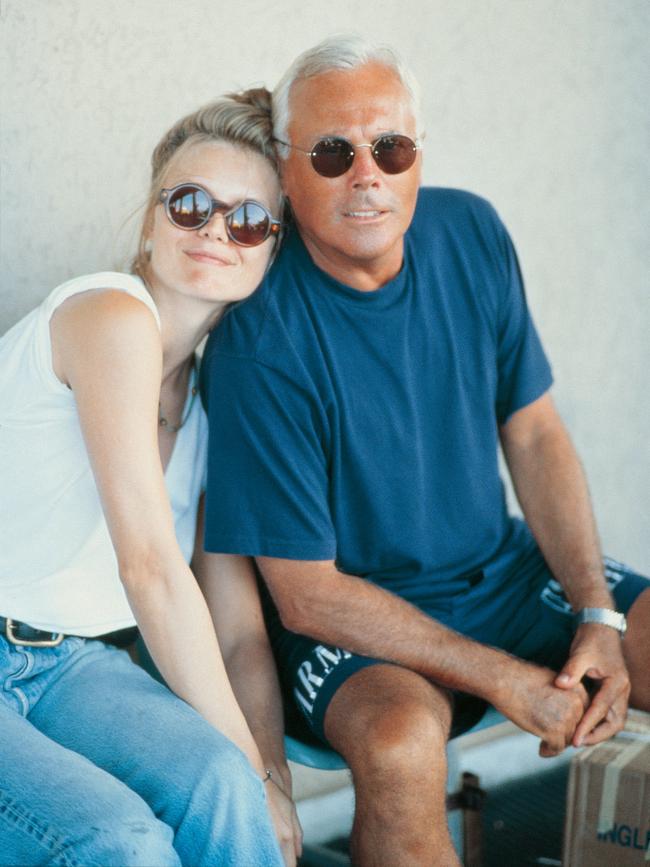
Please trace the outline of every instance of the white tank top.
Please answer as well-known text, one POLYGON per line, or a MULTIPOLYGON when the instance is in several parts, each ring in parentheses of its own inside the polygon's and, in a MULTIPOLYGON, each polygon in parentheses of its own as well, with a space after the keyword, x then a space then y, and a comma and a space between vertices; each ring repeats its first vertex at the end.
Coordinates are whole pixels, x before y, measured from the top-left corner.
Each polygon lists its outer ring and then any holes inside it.
MULTIPOLYGON (((71 295, 91 289, 109 288, 125 291, 147 305, 161 326, 154 302, 140 279, 128 274, 105 272, 77 278, 58 286, 40 305, 0 338, 0 614, 40 628, 91 637, 133 625, 135 621, 120 579, 116 560, 82 434, 73 392, 59 380, 53 370, 49 323, 54 310, 71 295)), ((198 500, 205 483, 207 421, 199 399, 194 401, 187 421, 178 433, 165 476, 179 545, 188 563, 193 551, 198 500)))

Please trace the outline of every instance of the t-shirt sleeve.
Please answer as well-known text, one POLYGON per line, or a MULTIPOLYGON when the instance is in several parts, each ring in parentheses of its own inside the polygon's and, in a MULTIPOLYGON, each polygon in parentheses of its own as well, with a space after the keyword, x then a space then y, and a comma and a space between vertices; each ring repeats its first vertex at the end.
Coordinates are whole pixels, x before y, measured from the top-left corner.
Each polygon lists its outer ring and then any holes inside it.
POLYGON ((205 545, 207 551, 306 560, 330 560, 336 556, 336 542, 329 507, 329 483, 323 439, 326 434, 326 419, 317 399, 295 384, 288 376, 252 359, 215 354, 206 360, 202 376, 202 387, 209 418, 208 474, 205 545))
POLYGON ((496 416, 499 424, 504 424, 512 414, 542 396, 553 383, 552 371, 528 307, 520 267, 513 244, 503 225, 499 221, 499 230, 504 276, 502 285, 503 291, 499 299, 497 319, 497 356, 498 380, 496 402, 496 416))

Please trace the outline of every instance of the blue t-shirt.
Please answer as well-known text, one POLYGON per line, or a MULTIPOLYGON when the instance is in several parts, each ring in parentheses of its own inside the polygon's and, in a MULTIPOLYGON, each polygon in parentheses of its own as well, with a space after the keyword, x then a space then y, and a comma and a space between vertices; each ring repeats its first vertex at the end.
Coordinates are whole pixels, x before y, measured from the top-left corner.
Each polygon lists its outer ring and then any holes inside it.
POLYGON ((209 551, 308 560, 334 559, 340 571, 364 577, 410 600, 431 603, 468 585, 467 577, 491 564, 510 564, 531 547, 531 536, 523 523, 508 516, 497 460, 498 427, 519 409, 541 396, 552 383, 551 371, 529 313, 514 248, 493 207, 476 196, 456 190, 423 187, 405 241, 403 266, 396 277, 377 291, 362 292, 338 282, 314 265, 297 232, 291 232, 267 278, 251 298, 231 309, 208 340, 202 371, 202 392, 209 416, 210 430, 205 546, 209 551))

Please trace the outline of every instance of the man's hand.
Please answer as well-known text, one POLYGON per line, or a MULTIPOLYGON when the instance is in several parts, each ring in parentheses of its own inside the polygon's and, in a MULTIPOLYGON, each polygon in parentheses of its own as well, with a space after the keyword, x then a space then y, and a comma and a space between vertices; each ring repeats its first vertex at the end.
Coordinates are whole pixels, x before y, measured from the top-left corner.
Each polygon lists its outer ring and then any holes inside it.
POLYGON ((625 723, 630 689, 630 682, 623 656, 621 637, 613 628, 600 624, 580 624, 571 646, 569 658, 555 680, 555 685, 563 690, 572 690, 586 677, 595 682, 596 690, 592 695, 588 706, 574 733, 572 741, 574 746, 593 745, 609 738, 622 729, 625 723))
POLYGON ((294 802, 274 776, 266 785, 267 802, 286 867, 295 867, 297 860, 302 853, 302 831, 298 818, 294 802))
MULTIPOLYGON (((548 393, 511 416, 500 432, 504 452, 525 518, 537 541, 551 572, 562 587, 575 611, 589 607, 612 608, 614 604, 604 576, 599 541, 585 477, 567 431, 548 393)), ((620 636, 610 627, 597 624, 582 624, 576 633, 568 660, 555 682, 557 688, 572 691, 586 677, 595 682, 597 689, 592 695, 587 711, 580 720, 571 740, 574 746, 595 744, 615 734, 624 724, 630 687, 620 646, 620 636)))
POLYGON ((571 743, 578 725, 588 705, 588 694, 579 681, 571 686, 567 685, 561 689, 555 685, 556 671, 521 661, 513 676, 493 702, 496 708, 523 729, 539 736, 541 740, 539 754, 544 757, 559 755, 571 743))

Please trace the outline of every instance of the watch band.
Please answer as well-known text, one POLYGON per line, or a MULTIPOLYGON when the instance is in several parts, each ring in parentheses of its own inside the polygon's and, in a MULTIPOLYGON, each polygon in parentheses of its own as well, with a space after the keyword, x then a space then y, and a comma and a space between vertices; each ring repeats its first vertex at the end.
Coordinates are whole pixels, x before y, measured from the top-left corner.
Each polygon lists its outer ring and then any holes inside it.
POLYGON ((611 609, 603 608, 592 608, 588 607, 582 609, 577 616, 577 620, 578 624, 589 623, 596 623, 608 626, 616 630, 622 635, 626 632, 627 626, 625 615, 622 613, 611 609))

